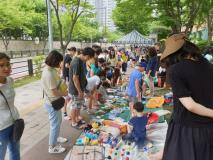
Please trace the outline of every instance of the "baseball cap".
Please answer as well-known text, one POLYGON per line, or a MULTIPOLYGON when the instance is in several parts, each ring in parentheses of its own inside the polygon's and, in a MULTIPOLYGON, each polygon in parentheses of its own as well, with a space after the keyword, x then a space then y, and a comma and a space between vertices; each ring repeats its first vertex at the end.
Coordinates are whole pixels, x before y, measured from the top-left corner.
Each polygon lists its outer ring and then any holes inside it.
POLYGON ((136 66, 141 67, 142 67, 146 68, 147 66, 148 65, 144 62, 140 62, 136 64, 136 66))

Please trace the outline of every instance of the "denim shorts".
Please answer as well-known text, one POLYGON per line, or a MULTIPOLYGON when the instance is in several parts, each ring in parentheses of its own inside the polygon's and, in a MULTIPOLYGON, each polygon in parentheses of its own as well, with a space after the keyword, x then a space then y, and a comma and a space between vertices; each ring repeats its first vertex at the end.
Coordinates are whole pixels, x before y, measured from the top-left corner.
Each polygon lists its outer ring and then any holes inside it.
POLYGON ((84 99, 80 99, 77 95, 70 95, 71 99, 70 108, 73 109, 81 109, 81 107, 85 104, 85 100, 84 99))

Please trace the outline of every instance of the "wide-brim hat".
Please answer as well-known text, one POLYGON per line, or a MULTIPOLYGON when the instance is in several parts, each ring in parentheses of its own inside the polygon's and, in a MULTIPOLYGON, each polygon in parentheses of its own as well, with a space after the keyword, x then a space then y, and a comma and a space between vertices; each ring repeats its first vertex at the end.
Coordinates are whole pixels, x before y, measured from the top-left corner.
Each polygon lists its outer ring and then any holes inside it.
POLYGON ((178 33, 180 34, 175 34, 166 39, 165 44, 165 48, 161 56, 160 60, 162 60, 172 54, 179 50, 184 44, 185 42, 185 37, 186 37, 185 33, 178 33))

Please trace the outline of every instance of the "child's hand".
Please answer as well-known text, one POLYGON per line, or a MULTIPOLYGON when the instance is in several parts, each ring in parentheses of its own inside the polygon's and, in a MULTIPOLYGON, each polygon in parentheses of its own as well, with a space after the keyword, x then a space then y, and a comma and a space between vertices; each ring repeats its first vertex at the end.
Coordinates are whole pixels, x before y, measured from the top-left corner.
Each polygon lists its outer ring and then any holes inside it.
POLYGON ((152 114, 152 112, 148 112, 147 115, 148 119, 152 114))

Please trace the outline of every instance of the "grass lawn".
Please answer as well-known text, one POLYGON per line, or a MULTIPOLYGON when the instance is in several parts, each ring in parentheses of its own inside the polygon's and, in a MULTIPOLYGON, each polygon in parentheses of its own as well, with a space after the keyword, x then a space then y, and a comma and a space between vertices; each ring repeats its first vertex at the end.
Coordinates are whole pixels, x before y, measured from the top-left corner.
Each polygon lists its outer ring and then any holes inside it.
POLYGON ((15 80, 14 85, 15 88, 18 87, 22 86, 35 81, 40 80, 40 77, 34 76, 26 76, 26 77, 19 79, 15 80))

